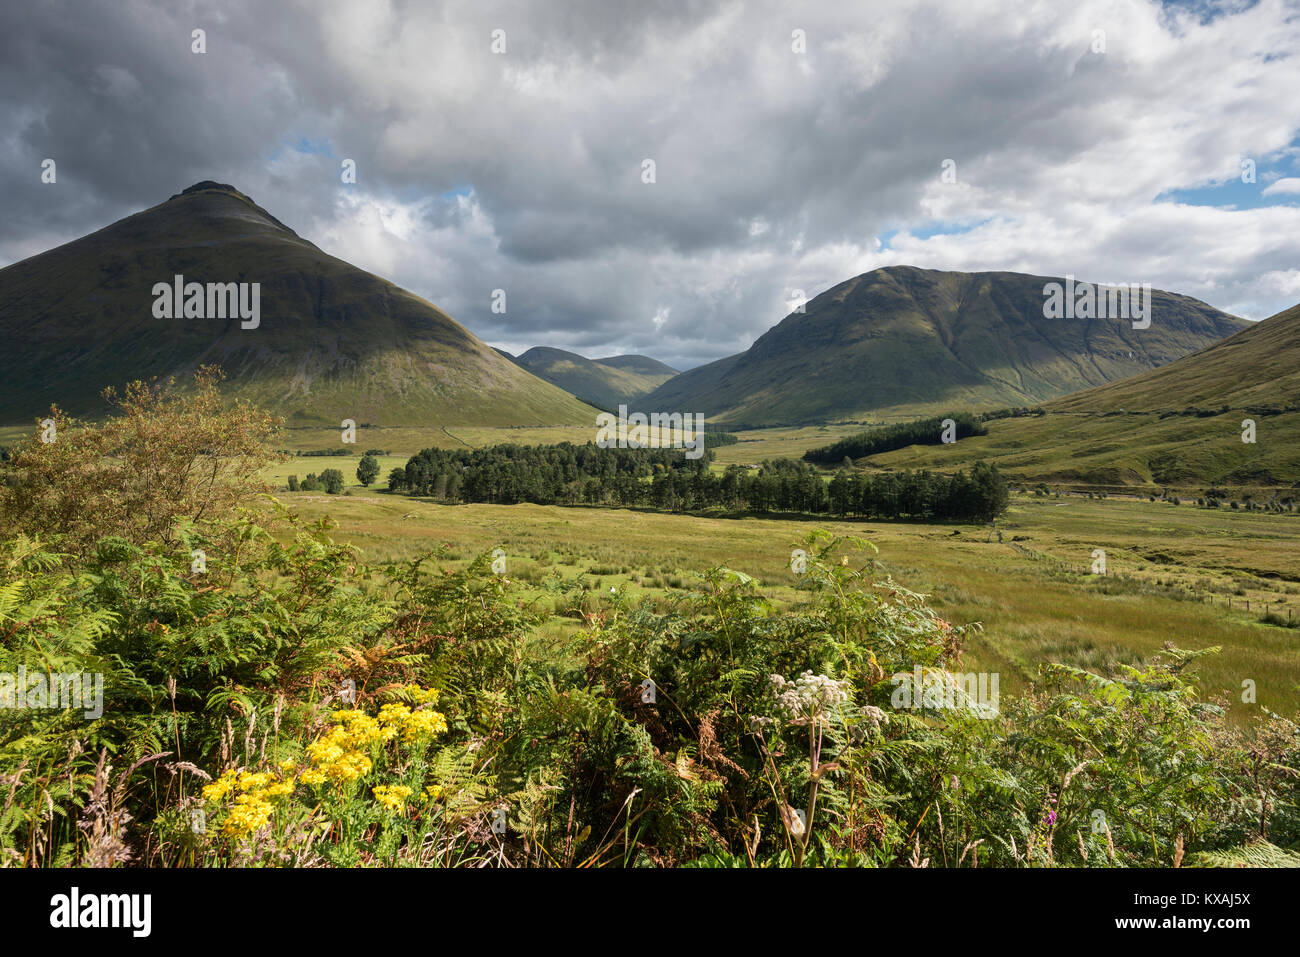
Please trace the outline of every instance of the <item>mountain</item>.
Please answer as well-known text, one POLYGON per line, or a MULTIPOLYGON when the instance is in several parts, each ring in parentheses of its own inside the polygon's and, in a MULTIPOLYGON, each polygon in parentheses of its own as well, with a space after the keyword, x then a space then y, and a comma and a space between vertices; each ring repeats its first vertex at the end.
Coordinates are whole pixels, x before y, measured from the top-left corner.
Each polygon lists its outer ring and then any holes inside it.
POLYGON ((1109 385, 1082 391, 1045 404, 1043 408, 1053 412, 1108 412, 1118 410, 1156 412, 1227 407, 1234 409, 1300 407, 1300 304, 1247 328, 1196 353, 1162 367, 1109 385))
POLYGON ((680 373, 679 371, 662 362, 646 356, 632 354, 607 357, 594 360, 597 364, 608 366, 636 374, 649 377, 661 377, 664 381, 680 373))
POLYGON ((284 416, 288 425, 338 425, 345 418, 372 425, 478 425, 489 426, 591 424, 595 411, 498 354, 432 304, 392 283, 321 251, 232 186, 206 181, 94 233, 0 270, 0 334, 8 345, 0 354, 0 422, 29 423, 53 403, 74 414, 91 417, 104 411, 100 390, 132 379, 187 375, 200 364, 220 364, 234 393, 284 416), (156 317, 155 284, 171 284, 178 273, 186 283, 249 283, 247 304, 252 305, 252 283, 260 283, 260 320, 156 317))
POLYGON ((1028 405, 1137 374, 1179 358, 1245 328, 1248 324, 1195 299, 1153 289, 1151 327, 1136 330, 1128 319, 1044 319, 1044 285, 1065 280, 1007 272, 960 273, 896 266, 873 270, 829 289, 758 338, 747 351, 682 373, 657 389, 646 400, 654 409, 702 411, 710 421, 738 426, 818 423, 922 416, 955 409, 974 410, 1028 405))
POLYGON ((636 402, 677 374, 671 367, 648 357, 635 355, 617 356, 596 360, 592 360, 571 352, 547 347, 534 347, 514 359, 519 365, 540 378, 553 384, 579 398, 607 408, 615 408, 621 403, 636 402))
POLYGON ((1300 485, 1300 306, 1295 306, 1198 352, 1151 371, 1044 403, 1034 416, 989 421, 987 436, 965 438, 950 446, 914 447, 870 458, 866 463, 883 467, 959 468, 986 457, 1012 475, 1026 480, 1091 485, 1201 488, 1214 485, 1259 488, 1300 485), (1255 442, 1243 442, 1247 418, 1255 424, 1255 442))

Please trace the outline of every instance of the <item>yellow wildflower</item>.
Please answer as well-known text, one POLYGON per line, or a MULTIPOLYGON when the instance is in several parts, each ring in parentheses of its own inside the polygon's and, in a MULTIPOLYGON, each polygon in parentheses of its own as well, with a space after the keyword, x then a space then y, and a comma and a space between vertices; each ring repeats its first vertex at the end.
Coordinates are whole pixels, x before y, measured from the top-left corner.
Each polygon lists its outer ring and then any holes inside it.
POLYGON ((411 712, 410 707, 405 704, 400 702, 384 704, 380 709, 378 720, 383 724, 402 723, 411 712))
POLYGON ((273 779, 271 773, 263 772, 254 773, 245 771, 238 776, 238 789, 245 792, 256 790, 266 786, 273 779))
POLYGON ((397 812, 403 810, 406 798, 412 793, 409 787, 399 785, 391 786, 381 785, 371 789, 378 802, 387 809, 397 812))
POLYGON ((214 802, 222 800, 234 786, 238 774, 238 770, 229 770, 217 780, 202 789, 202 794, 205 800, 214 802))
POLYGON ((445 716, 439 712, 429 711, 418 711, 407 716, 403 726, 403 738, 408 742, 448 731, 445 716))
POLYGON ((247 837, 266 825, 270 820, 273 810, 270 804, 252 795, 242 794, 235 799, 235 803, 222 827, 222 832, 225 836, 233 838, 247 837))

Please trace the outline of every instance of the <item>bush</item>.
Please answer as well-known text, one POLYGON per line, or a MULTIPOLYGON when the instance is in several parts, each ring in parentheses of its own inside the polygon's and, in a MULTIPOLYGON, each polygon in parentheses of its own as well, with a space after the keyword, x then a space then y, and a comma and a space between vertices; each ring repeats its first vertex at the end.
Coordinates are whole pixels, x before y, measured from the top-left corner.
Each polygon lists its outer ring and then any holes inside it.
POLYGON ((86 854, 97 867, 131 859, 145 835, 121 830, 101 848, 82 846, 76 839, 81 797, 105 771, 99 767, 102 752, 113 755, 112 765, 126 768, 152 754, 171 759, 151 774, 158 788, 133 788, 125 806, 131 818, 150 826, 197 786, 222 753, 224 720, 274 715, 277 735, 288 737, 306 730, 313 712, 310 689, 342 666, 341 648, 375 643, 381 605, 355 587, 355 550, 331 543, 324 525, 298 530, 289 545, 281 545, 261 527, 246 520, 211 535, 189 524, 178 528, 175 541, 134 544, 120 538, 103 539, 86 561, 77 564, 22 535, 0 546, 0 593, 16 597, 0 610, 19 624, 0 654, 0 672, 102 675, 102 715, 88 718, 82 710, 0 709, 0 770, 18 773, 27 812, 0 823, 1 846, 19 847, 28 863, 52 863, 86 854), (207 572, 194 574, 191 557, 194 547, 206 550, 207 572), (52 826, 60 837, 45 848, 37 835, 52 826), (63 810, 52 819, 43 808, 51 801, 63 810), (221 541, 237 541, 240 547, 227 552, 221 541))
POLYGON ((326 469, 319 475, 319 482, 321 486, 327 494, 336 495, 343 492, 345 483, 344 477, 341 471, 337 469, 326 469))
POLYGON ((118 412, 102 424, 79 423, 52 406, 48 417, 55 422, 55 441, 45 444, 36 434, 14 447, 0 486, 0 525, 33 536, 61 536, 63 547, 83 551, 103 536, 119 536, 135 544, 154 539, 170 540, 177 520, 197 520, 228 512, 235 504, 270 488, 260 478, 261 469, 283 457, 270 450, 278 421, 242 402, 226 407, 219 392, 220 371, 205 367, 196 374, 191 388, 181 389, 173 379, 161 384, 130 383, 121 394, 110 388, 103 394, 118 412))
MULTIPOLYGON (((660 607, 594 593, 577 605, 586 627, 538 656, 534 634, 547 615, 523 606, 521 585, 491 573, 489 555, 456 572, 439 569, 427 558, 391 570, 391 584, 374 589, 354 550, 333 544, 324 523, 303 527, 288 516, 287 545, 247 520, 213 540, 185 527, 173 545, 105 539, 85 565, 71 564, 23 536, 0 548, 0 612, 20 625, 0 651, 0 672, 25 667, 104 674, 104 714, 28 709, 0 710, 0 768, 17 775, 11 814, 0 819, 0 837, 15 861, 30 864, 428 864, 505 858, 515 865, 908 865, 1169 865, 1178 853, 1232 856, 1261 835, 1284 847, 1297 842, 1295 725, 1279 718, 1246 733, 1229 728, 1221 710, 1200 702, 1187 675, 1199 654, 1169 649, 1142 669, 1122 667, 1113 679, 1062 666, 1045 666, 1041 685, 1010 702, 898 698, 918 668, 929 685, 957 668, 970 628, 952 626, 899 584, 872 577, 862 543, 818 534, 802 543, 810 557, 798 600, 784 612, 743 572, 716 567, 660 607), (207 575, 191 573, 191 546, 210 545, 207 575), (85 800, 96 787, 114 795, 106 807, 85 800), (199 807, 206 810, 206 833, 189 827, 199 807), (489 826, 500 811, 508 830, 498 837, 489 826), (215 543, 228 537, 243 544, 231 554, 215 543), (357 701, 329 707, 349 687, 357 701), (101 837, 81 841, 78 820, 101 837), (141 759, 157 769, 131 777, 141 759)), ((558 610, 570 586, 549 582, 558 610)))

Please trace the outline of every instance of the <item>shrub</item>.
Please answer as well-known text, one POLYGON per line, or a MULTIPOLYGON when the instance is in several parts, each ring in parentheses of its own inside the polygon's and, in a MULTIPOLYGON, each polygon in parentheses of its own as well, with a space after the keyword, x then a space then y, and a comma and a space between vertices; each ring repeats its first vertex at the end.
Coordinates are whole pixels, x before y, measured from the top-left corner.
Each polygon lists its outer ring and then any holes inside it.
POLYGON ((326 469, 319 475, 319 482, 321 487, 328 494, 336 495, 342 493, 344 489, 345 480, 341 471, 337 469, 326 469))
MULTIPOLYGON (((0 766, 17 778, 0 836, 21 863, 456 864, 504 858, 517 865, 966 865, 1024 866, 1169 865, 1179 853, 1233 856, 1251 840, 1297 843, 1295 725, 1278 718, 1246 732, 1231 729, 1219 708, 1201 702, 1188 676, 1201 654, 1168 649, 1150 663, 1105 677, 1065 666, 1045 665, 1039 685, 1001 707, 898 702, 899 678, 957 671, 970 627, 956 627, 859 557, 868 545, 819 533, 802 543, 810 557, 796 603, 781 612, 751 577, 720 567, 658 606, 593 593, 578 606, 586 627, 539 648, 536 635, 548 612, 521 602, 521 585, 490 571, 490 555, 452 572, 425 558, 391 570, 390 584, 374 589, 354 550, 333 544, 326 522, 304 527, 289 515, 286 545, 247 520, 211 541, 191 526, 179 528, 175 544, 104 540, 82 567, 21 536, 0 549, 0 617, 19 624, 0 651, 0 672, 33 667, 103 673, 106 706, 98 719, 60 710, 0 710, 0 766), (207 576, 192 574, 189 555, 193 545, 211 545, 207 576), (95 788, 118 795, 104 808, 86 800, 95 788), (95 842, 80 839, 77 821, 97 826, 95 842), (357 703, 333 708, 343 688, 354 689, 357 703), (236 553, 221 551, 217 538, 242 542, 236 553), (206 829, 190 826, 198 809, 206 810, 206 829), (132 777, 142 761, 158 771, 132 777)), ((574 586, 548 579, 558 608, 574 586)))
POLYGON ((103 393, 118 413, 101 424, 79 423, 52 406, 48 417, 55 421, 55 441, 45 444, 35 435, 14 448, 0 485, 0 525, 30 535, 61 536, 63 547, 84 550, 104 536, 119 536, 136 544, 153 539, 170 540, 177 520, 204 521, 220 517, 256 493, 270 491, 258 474, 267 465, 282 458, 269 447, 277 428, 276 420, 242 402, 226 407, 219 392, 220 371, 208 367, 197 372, 191 389, 180 389, 173 379, 161 384, 130 383, 120 395, 111 388, 103 393))

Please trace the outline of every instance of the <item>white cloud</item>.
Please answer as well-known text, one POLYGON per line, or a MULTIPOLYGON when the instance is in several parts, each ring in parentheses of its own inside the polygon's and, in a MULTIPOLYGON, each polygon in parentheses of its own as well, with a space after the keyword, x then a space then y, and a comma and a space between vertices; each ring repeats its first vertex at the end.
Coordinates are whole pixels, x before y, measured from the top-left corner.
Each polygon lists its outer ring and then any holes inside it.
POLYGON ((1266 196, 1300 194, 1300 177, 1285 177, 1277 180, 1262 190, 1262 195, 1266 196))

